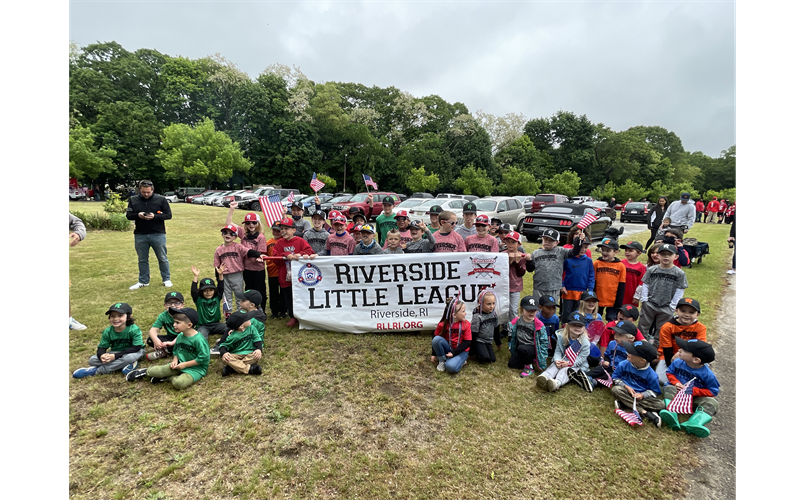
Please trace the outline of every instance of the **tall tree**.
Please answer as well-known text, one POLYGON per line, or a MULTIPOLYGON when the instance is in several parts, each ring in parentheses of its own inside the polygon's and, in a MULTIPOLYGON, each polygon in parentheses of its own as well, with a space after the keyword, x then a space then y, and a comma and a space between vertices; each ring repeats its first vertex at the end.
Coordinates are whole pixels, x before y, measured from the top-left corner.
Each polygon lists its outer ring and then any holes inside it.
POLYGON ((114 169, 112 159, 117 154, 114 150, 107 147, 98 148, 95 142, 95 136, 89 128, 84 127, 79 123, 75 122, 74 127, 70 129, 69 140, 69 176, 93 183, 103 174, 111 173, 114 169))
POLYGON ((528 120, 522 113, 509 113, 503 116, 499 116, 479 110, 472 115, 488 133, 491 141, 492 153, 496 154, 500 151, 505 148, 523 135, 524 127, 528 120))

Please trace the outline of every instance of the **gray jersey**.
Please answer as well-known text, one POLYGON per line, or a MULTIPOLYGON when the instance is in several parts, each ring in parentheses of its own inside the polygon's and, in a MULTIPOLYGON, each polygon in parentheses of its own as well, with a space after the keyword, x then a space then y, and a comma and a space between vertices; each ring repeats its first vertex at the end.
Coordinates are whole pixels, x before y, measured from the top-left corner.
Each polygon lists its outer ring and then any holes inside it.
POLYGON ((383 253, 382 247, 376 241, 367 249, 362 246, 361 242, 357 242, 353 255, 374 255, 383 253))
POLYGON ((477 233, 476 227, 474 225, 468 229, 463 224, 457 227, 453 230, 457 233, 464 239, 473 234, 477 233))
POLYGON ((312 229, 305 231, 303 235, 303 239, 306 240, 316 254, 320 255, 324 255, 326 247, 326 244, 329 234, 326 230, 317 231, 314 227, 312 229))
POLYGON ((542 248, 536 250, 531 254, 535 268, 533 276, 533 290, 552 291, 561 289, 562 285, 563 265, 565 260, 571 257, 572 249, 567 249, 557 245, 551 250, 546 250, 542 248))
POLYGON ((432 253, 435 245, 435 239, 430 231, 426 230, 420 240, 408 242, 404 251, 406 253, 432 253))
POLYGON ((643 278, 644 288, 644 294, 646 293, 645 289, 648 288, 648 302, 657 307, 668 307, 671 303, 677 289, 684 289, 688 287, 686 276, 684 271, 674 265, 668 269, 663 269, 658 264, 648 268, 643 278))
POLYGON ((295 231, 294 235, 302 238, 305 232, 312 229, 312 223, 308 220, 303 217, 298 221, 294 221, 295 231))
POLYGON ((474 340, 480 343, 488 344, 492 344, 494 339, 494 331, 498 324, 498 319, 494 312, 486 313, 479 311, 478 313, 474 313, 472 317, 471 326, 474 340))
POLYGON ((397 249, 393 251, 389 248, 383 249, 382 252, 384 254, 403 254, 404 252, 402 248, 401 247, 397 247, 397 249))

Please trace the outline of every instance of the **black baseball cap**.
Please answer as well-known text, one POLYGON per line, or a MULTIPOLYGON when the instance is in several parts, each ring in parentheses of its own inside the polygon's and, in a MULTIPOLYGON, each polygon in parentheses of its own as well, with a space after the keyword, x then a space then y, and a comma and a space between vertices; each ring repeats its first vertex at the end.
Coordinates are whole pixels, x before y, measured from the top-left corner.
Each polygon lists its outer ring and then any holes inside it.
POLYGON ((262 296, 260 292, 256 290, 252 290, 240 291, 239 290, 234 292, 235 297, 240 300, 247 300, 253 303, 258 305, 262 303, 262 296))
POLYGON ((525 310, 529 311, 538 310, 538 305, 536 300, 533 296, 529 295, 522 298, 520 302, 520 306, 525 310))
POLYGON ((490 224, 495 223, 496 223, 499 225, 503 223, 503 222, 500 218, 496 217, 491 217, 490 220, 490 224))
POLYGON ((657 358, 657 351, 651 343, 647 341, 637 341, 633 343, 624 343, 623 346, 628 353, 641 357, 650 363, 657 358))
POLYGON ((318 216, 326 220, 327 216, 327 214, 321 210, 314 210, 312 214, 311 213, 311 218, 317 216, 318 216))
POLYGON ((546 229, 542 234, 543 239, 544 238, 549 238, 555 241, 559 241, 560 237, 560 235, 558 231, 554 229, 546 229))
POLYGON ((678 301, 676 308, 679 308, 680 306, 687 305, 692 307, 696 309, 697 312, 701 313, 701 308, 699 303, 696 299, 690 298, 683 298, 678 301))
POLYGON ((631 335, 636 336, 637 332, 637 328, 635 324, 629 321, 620 321, 611 327, 614 332, 623 334, 627 334, 631 335))
POLYGON ((657 252, 658 253, 660 253, 664 251, 670 252, 676 255, 678 254, 678 252, 675 245, 667 244, 668 243, 661 245, 657 252))
POLYGON ((295 208, 304 209, 304 204, 300 201, 296 201, 291 204, 291 208, 295 208))
POLYGON ((573 324, 584 325, 586 324, 584 315, 583 315, 577 311, 572 313, 571 313, 568 319, 567 324, 573 324))
POLYGON ((272 224, 271 227, 272 231, 274 229, 278 230, 281 228, 279 220, 275 220, 272 224))
POLYGON ((675 337, 676 344, 682 349, 690 353, 694 356, 699 358, 704 363, 709 363, 715 360, 715 354, 711 344, 697 339, 692 339, 686 340, 679 337, 675 337))
POLYGON ((408 230, 424 230, 424 228, 419 226, 419 224, 424 224, 423 221, 419 220, 414 220, 409 226, 408 230))
POLYGON ((498 229, 498 233, 502 233, 507 234, 512 230, 510 224, 506 223, 501 223, 498 229))
POLYGON ((636 241, 630 241, 625 244, 620 246, 621 249, 633 249, 643 253, 644 250, 642 244, 636 241))
POLYGON ((164 302, 166 302, 169 300, 178 300, 184 303, 184 299, 183 295, 179 292, 168 292, 165 297, 164 302))
POLYGON ((443 212, 443 208, 439 205, 432 205, 427 213, 430 214, 438 214, 442 212, 443 212))
POLYGON ((132 309, 130 305, 126 303, 116 303, 111 305, 109 309, 105 314, 108 315, 112 312, 116 312, 124 314, 131 315, 132 313, 132 309))
POLYGON ((348 213, 348 214, 352 215, 361 213, 360 212, 360 209, 357 207, 354 206, 349 208, 348 213))
POLYGON ((620 248, 617 241, 610 238, 605 238, 596 246, 598 247, 602 247, 609 248, 614 250, 618 250, 620 248))
POLYGON ((385 196, 382 200, 382 204, 389 204, 394 205, 394 199, 390 196, 385 196))
POLYGON ((541 295, 539 299, 539 305, 542 306, 557 306, 557 303, 553 296, 547 295, 541 295))
POLYGON ((216 288, 216 286, 214 282, 211 278, 203 278, 199 283, 199 291, 201 291, 208 288, 216 288))
POLYGON ((630 304, 626 304, 621 306, 618 310, 626 316, 636 320, 639 318, 639 311, 637 307, 630 304))
POLYGON ((583 301, 590 299, 593 299, 597 301, 599 300, 595 292, 593 291, 586 291, 581 295, 580 300, 583 301))
POLYGON ((685 200, 689 200, 691 196, 690 193, 686 192, 684 193, 682 193, 680 199, 685 200))
POLYGON ((242 324, 251 319, 255 316, 258 311, 251 311, 247 312, 243 311, 239 311, 232 313, 226 321, 226 327, 232 330, 238 329, 242 324))
POLYGON ((172 317, 176 314, 183 314, 187 316, 190 322, 194 327, 198 324, 199 318, 198 314, 196 310, 188 307, 179 309, 171 307, 169 309, 169 313, 172 317))
POLYGON ((463 213, 477 213, 477 208, 475 204, 471 202, 470 202, 463 204, 463 213))

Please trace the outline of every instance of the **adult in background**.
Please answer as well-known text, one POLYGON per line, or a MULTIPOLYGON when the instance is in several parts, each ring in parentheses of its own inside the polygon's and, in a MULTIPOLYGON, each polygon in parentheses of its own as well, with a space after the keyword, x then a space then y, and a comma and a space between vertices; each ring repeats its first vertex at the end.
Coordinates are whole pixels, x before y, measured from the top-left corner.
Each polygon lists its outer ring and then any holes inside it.
POLYGON ((612 197, 609 203, 609 207, 614 210, 615 206, 617 205, 615 197, 612 197))
POLYGON ((171 287, 169 263, 167 257, 166 234, 164 221, 172 218, 170 205, 164 197, 158 194, 154 194, 154 186, 150 180, 142 180, 138 185, 139 194, 129 198, 126 218, 135 222, 134 239, 136 252, 138 256, 139 278, 137 283, 131 286, 129 290, 134 290, 150 285, 149 253, 152 247, 159 263, 159 267, 164 286, 171 287))
MULTIPOLYGON (((81 219, 69 213, 69 228, 70 232, 69 237, 69 246, 73 247, 75 246, 86 237, 86 228, 81 219)), ((83 330, 88 328, 73 318, 71 314, 71 305, 68 303, 69 323, 69 329, 74 330, 83 330)))
POLYGON ((649 213, 648 229, 652 232, 644 248, 648 249, 655 240, 658 230, 661 225, 668 207, 668 200, 666 196, 660 196, 656 205, 651 210, 649 213))
POLYGON ((695 205, 696 211, 696 218, 695 222, 698 223, 702 222, 702 217, 705 210, 705 206, 701 197, 696 201, 695 205))
POLYGON ((720 205, 718 201, 717 196, 713 196, 713 199, 708 203, 706 208, 707 214, 706 223, 715 223, 715 219, 720 205))
POLYGON ((667 210, 665 214, 665 218, 671 218, 670 228, 679 228, 683 233, 687 233, 689 228, 693 226, 695 219, 695 206, 690 200, 690 193, 682 193, 680 199, 672 203, 667 210))

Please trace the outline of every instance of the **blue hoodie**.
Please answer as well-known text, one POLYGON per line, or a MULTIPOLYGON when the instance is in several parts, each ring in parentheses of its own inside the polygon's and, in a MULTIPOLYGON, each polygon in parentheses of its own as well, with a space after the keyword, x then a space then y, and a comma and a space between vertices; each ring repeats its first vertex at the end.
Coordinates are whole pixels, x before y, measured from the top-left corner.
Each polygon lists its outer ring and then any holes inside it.
POLYGON ((595 289, 595 271, 592 259, 584 254, 579 255, 565 260, 563 265, 564 273, 563 286, 569 291, 586 291, 595 289))

